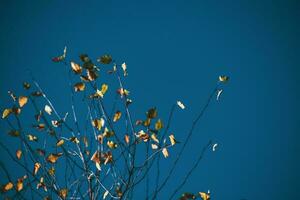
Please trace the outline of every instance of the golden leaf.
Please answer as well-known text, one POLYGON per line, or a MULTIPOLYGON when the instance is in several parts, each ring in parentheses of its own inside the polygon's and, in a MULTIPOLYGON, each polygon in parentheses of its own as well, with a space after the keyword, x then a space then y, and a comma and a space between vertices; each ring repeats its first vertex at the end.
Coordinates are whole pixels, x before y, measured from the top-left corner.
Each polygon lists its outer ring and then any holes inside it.
POLYGON ((17 160, 18 158, 20 160, 22 155, 22 151, 21 150, 17 150, 16 153, 17 160))
POLYGON ((151 139, 157 143, 159 143, 159 141, 156 135, 157 134, 152 133, 154 134, 151 134, 151 139))
POLYGON ((50 116, 52 114, 52 110, 50 106, 49 105, 45 105, 44 109, 46 113, 48 113, 50 116))
POLYGON ((61 189, 59 192, 59 196, 63 199, 65 200, 67 197, 68 193, 68 189, 64 188, 65 189, 61 189))
POLYGON ((162 119, 158 119, 158 120, 155 124, 155 129, 158 130, 162 129, 163 128, 163 124, 161 120, 162 119))
POLYGON ((201 200, 210 200, 210 192, 207 193, 203 192, 199 192, 199 196, 203 199, 201 200))
POLYGON ((168 136, 170 137, 169 138, 172 146, 176 144, 177 142, 173 134, 172 134, 168 136))
POLYGON ((2 114, 2 119, 6 118, 7 117, 12 113, 12 109, 4 109, 3 113, 2 114))
POLYGON ((162 151, 163 154, 166 159, 169 155, 167 148, 163 148, 162 151))
POLYGON ((77 74, 81 74, 82 72, 82 67, 78 64, 72 61, 71 63, 71 67, 74 73, 77 74))
POLYGON ((64 143, 64 139, 60 139, 56 144, 57 147, 59 147, 63 145, 64 143))
POLYGON ((17 180, 16 187, 16 191, 18 192, 22 190, 23 188, 23 182, 25 178, 26 180, 27 176, 26 175, 22 177, 17 180))
POLYGON ((151 144, 151 148, 154 149, 158 149, 158 145, 156 144, 151 144))
POLYGON ((125 142, 128 144, 130 143, 130 136, 126 134, 124 137, 125 142))
POLYGON ((47 160, 49 162, 53 164, 57 162, 58 158, 63 154, 61 153, 56 153, 58 154, 52 153, 48 155, 47 160))
POLYGON ((35 163, 34 166, 33 175, 36 175, 37 174, 39 169, 40 169, 41 165, 40 163, 35 163))
POLYGON ((12 109, 12 112, 16 115, 20 114, 21 113, 21 109, 17 107, 14 106, 12 109))
POLYGON ((79 82, 75 84, 74 87, 75 92, 82 91, 84 91, 85 87, 85 84, 83 82, 79 82))
POLYGON ((116 111, 116 113, 114 115, 113 122, 115 122, 119 120, 121 116, 122 113, 120 111, 116 111))
POLYGON ((126 96, 128 96, 130 92, 127 90, 123 88, 119 88, 117 91, 118 95, 119 93, 121 97, 126 96))
POLYGON ((110 149, 114 149, 117 148, 117 144, 115 142, 111 141, 107 141, 107 145, 110 149))
POLYGON ((219 80, 220 82, 224 82, 224 83, 228 81, 229 79, 229 77, 224 75, 220 76, 219 75, 219 80))
POLYGON ((104 126, 105 122, 103 118, 99 118, 101 119, 96 119, 92 121, 92 125, 99 130, 102 130, 100 129, 104 126))
POLYGON ((136 136, 140 139, 144 141, 145 142, 147 142, 149 139, 149 135, 142 130, 140 130, 136 136))
POLYGON ((151 122, 151 119, 149 118, 147 118, 143 123, 144 126, 146 127, 150 126, 151 122))
POLYGON ((101 134, 97 136, 97 138, 100 144, 103 144, 103 135, 101 134))
POLYGON ((13 183, 12 182, 8 182, 8 183, 2 186, 2 192, 6 192, 12 189, 13 187, 13 183))
POLYGON ((19 106, 22 107, 28 102, 28 97, 24 96, 20 96, 18 99, 19 106))
POLYGON ((33 141, 37 142, 38 140, 38 138, 36 136, 29 134, 28 133, 27 137, 29 141, 33 141))
POLYGON ((114 135, 114 132, 109 130, 107 129, 109 128, 105 128, 103 135, 103 137, 107 137, 108 138, 114 135))

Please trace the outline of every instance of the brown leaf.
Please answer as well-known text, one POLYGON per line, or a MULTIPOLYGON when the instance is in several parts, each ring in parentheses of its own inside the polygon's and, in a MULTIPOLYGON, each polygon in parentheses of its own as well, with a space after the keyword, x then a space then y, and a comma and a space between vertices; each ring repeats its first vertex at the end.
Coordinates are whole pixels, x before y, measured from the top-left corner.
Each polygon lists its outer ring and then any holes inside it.
POLYGON ((26 175, 22 177, 17 180, 16 187, 16 191, 18 192, 22 190, 23 188, 23 181, 28 177, 26 175))
POLYGON ((81 74, 82 72, 82 67, 78 64, 72 61, 71 63, 71 67, 74 73, 77 74, 81 74))
POLYGON ((22 151, 21 150, 17 150, 16 153, 17 160, 18 158, 20 160, 22 155, 22 151))
POLYGON ((56 153, 58 154, 54 153, 52 153, 48 155, 47 160, 49 162, 53 164, 57 162, 58 158, 62 156, 62 153, 56 153))
POLYGON ((22 107, 28 102, 28 97, 24 96, 20 96, 18 99, 19 106, 22 107))
POLYGON ((130 143, 130 136, 126 134, 124 137, 125 142, 128 144, 130 143))
POLYGON ((56 144, 57 147, 59 147, 63 145, 64 143, 64 139, 60 139, 56 144))
POLYGON ((122 114, 121 111, 116 111, 116 113, 114 115, 113 122, 114 122, 118 121, 121 117, 122 114))
POLYGON ((67 197, 68 193, 68 189, 64 188, 65 189, 61 189, 59 192, 59 196, 63 199, 65 200, 67 197))
POLYGON ((75 84, 74 87, 75 92, 82 91, 86 90, 85 89, 85 84, 83 82, 79 82, 75 84))
POLYGON ((41 164, 37 162, 37 163, 34 164, 33 176, 34 175, 35 176, 38 172, 41 166, 41 164))
POLYGON ((12 189, 13 187, 13 183, 12 182, 8 182, 8 183, 2 186, 2 192, 4 192, 4 193, 12 189))

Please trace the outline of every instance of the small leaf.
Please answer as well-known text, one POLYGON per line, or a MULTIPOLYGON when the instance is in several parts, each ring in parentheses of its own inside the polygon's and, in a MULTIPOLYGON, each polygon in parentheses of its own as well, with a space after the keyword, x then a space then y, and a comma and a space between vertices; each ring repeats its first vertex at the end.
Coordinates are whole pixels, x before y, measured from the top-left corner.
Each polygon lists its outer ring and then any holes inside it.
POLYGON ((19 106, 22 107, 28 102, 28 97, 24 96, 20 96, 18 99, 19 106))
POLYGON ((2 114, 2 119, 4 119, 8 117, 12 112, 12 109, 4 109, 3 113, 2 114))
POLYGON ((16 191, 18 192, 22 190, 23 188, 23 181, 28 177, 26 175, 24 176, 23 177, 18 179, 16 185, 16 191))
POLYGON ((153 119, 157 117, 157 112, 156 108, 152 108, 148 110, 146 114, 147 116, 147 118, 153 119))
POLYGON ((34 175, 35 176, 38 172, 41 166, 41 164, 37 162, 37 163, 34 164, 33 176, 34 175))
POLYGON ((222 76, 219 76, 219 81, 224 83, 228 81, 229 79, 229 77, 224 75, 220 75, 222 76))
POLYGON ((124 76, 127 76, 128 74, 127 70, 127 66, 125 62, 123 64, 122 62, 121 68, 122 66, 124 76))
POLYGON ((17 150, 16 153, 17 160, 18 158, 20 160, 22 155, 22 151, 21 150, 17 150))
POLYGON ((28 133, 27 137, 29 141, 33 141, 37 142, 38 140, 38 138, 36 136, 29 134, 28 133))
POLYGON ((163 148, 162 151, 163 154, 166 159, 169 155, 167 148, 163 148))
POLYGON ((16 137, 20 136, 20 132, 16 130, 11 130, 11 132, 10 130, 8 134, 14 137, 16 137))
POLYGON ((128 144, 130 143, 130 136, 126 134, 124 137, 124 139, 127 145, 128 144))
POLYGON ((163 124, 161 120, 162 119, 158 119, 158 120, 155 125, 155 129, 158 130, 162 129, 163 128, 163 124))
POLYGON ((122 112, 121 114, 121 111, 116 111, 116 113, 114 115, 113 122, 115 122, 119 120, 121 116, 122 112))
POLYGON ((154 149, 158 149, 158 145, 156 144, 151 144, 151 148, 154 149))
POLYGON ((107 141, 107 145, 110 149, 114 149, 117 148, 118 145, 114 142, 112 141, 107 141))
POLYGON ((63 145, 64 143, 64 139, 60 139, 56 144, 57 147, 59 147, 63 145))
POLYGON ((92 121, 92 125, 99 130, 102 130, 100 129, 104 126, 105 122, 103 118, 99 118, 101 119, 96 119, 92 121))
POLYGON ((101 56, 97 61, 103 64, 110 64, 112 61, 112 57, 110 55, 106 54, 106 55, 101 56))
POLYGON ((82 72, 82 67, 78 64, 72 61, 71 63, 71 67, 74 73, 77 74, 81 74, 82 72))
POLYGON ((151 135, 151 139, 157 143, 159 143, 159 141, 155 133, 154 133, 152 134, 151 135))
POLYGON ((61 189, 59 192, 59 196, 64 200, 67 198, 68 193, 68 189, 64 188, 65 189, 61 189))
POLYGON ((63 61, 66 57, 67 47, 65 46, 63 53, 63 55, 55 57, 52 58, 52 61, 55 62, 59 62, 63 61))
POLYGON ((8 182, 8 183, 2 186, 2 192, 4 192, 4 193, 12 189, 14 185, 13 184, 12 182, 8 182))
POLYGON ((24 89, 28 90, 29 88, 30 90, 31 85, 27 82, 23 82, 23 85, 24 89))
POLYGON ((203 199, 201 200, 210 200, 210 192, 207 193, 203 192, 199 192, 199 196, 203 199))
POLYGON ((103 195, 103 199, 105 199, 109 193, 109 191, 107 189, 103 195))
POLYGON ((45 105, 44 109, 47 114, 51 115, 52 114, 52 110, 50 106, 49 105, 45 105))
POLYGON ((62 153, 52 153, 48 155, 47 160, 49 162, 53 164, 57 162, 58 158, 62 156, 62 153))
POLYGON ((172 146, 176 144, 177 143, 178 143, 175 138, 173 134, 172 134, 168 136, 170 137, 169 138, 172 146))
POLYGON ((97 151, 92 155, 91 159, 94 163, 95 161, 96 168, 100 171, 101 171, 100 162, 100 153, 101 152, 97 151))
POLYGON ((185 109, 185 105, 180 101, 177 101, 177 105, 182 109, 185 109))
POLYGON ((75 84, 74 87, 75 92, 82 91, 84 91, 85 87, 85 84, 83 82, 79 82, 75 84))
POLYGON ((71 137, 69 140, 74 143, 76 144, 80 144, 78 143, 80 142, 77 137, 71 137))

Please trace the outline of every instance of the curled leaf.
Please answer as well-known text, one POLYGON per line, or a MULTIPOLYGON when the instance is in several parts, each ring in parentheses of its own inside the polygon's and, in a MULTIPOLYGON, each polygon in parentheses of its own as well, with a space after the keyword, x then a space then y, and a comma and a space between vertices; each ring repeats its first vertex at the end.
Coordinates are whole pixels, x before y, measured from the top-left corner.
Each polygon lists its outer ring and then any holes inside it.
POLYGON ((65 47, 62 55, 55 57, 52 58, 52 61, 55 62, 59 62, 63 61, 66 57, 67 49, 66 45, 65 47))
POLYGON ((78 64, 72 61, 71 63, 71 67, 74 73, 77 74, 81 74, 82 72, 82 67, 78 64))
POLYGON ((28 102, 28 97, 24 96, 20 96, 18 99, 19 106, 22 107, 28 102))
POLYGON ((224 90, 220 89, 217 91, 217 95, 216 100, 218 101, 223 91, 224 90))
POLYGON ((216 142, 214 145, 213 143, 212 150, 215 151, 216 151, 216 149, 218 145, 216 142))
POLYGON ((101 166, 99 165, 101 164, 100 161, 100 156, 101 158, 100 153, 101 152, 97 151, 92 155, 91 159, 95 164, 97 169, 100 171, 101 170, 101 166))
POLYGON ((203 192, 199 192, 199 196, 203 199, 201 200, 210 200, 210 192, 208 191, 207 193, 203 192))
POLYGON ((83 82, 79 82, 74 85, 74 89, 76 92, 80 91, 84 91, 85 87, 85 84, 83 82))
POLYGON ((122 113, 120 112, 122 111, 116 111, 115 115, 114 113, 113 122, 114 122, 118 121, 120 118, 122 113))
POLYGON ((151 139, 157 143, 159 143, 159 141, 156 134, 154 133, 152 134, 151 135, 151 139))

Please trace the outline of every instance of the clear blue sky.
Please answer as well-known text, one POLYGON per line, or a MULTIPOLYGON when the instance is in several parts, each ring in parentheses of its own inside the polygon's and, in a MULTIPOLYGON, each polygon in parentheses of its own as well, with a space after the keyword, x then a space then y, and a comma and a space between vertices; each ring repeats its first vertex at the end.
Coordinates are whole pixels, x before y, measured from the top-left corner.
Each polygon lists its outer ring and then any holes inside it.
MULTIPOLYGON (((144 115, 145 110, 156 105, 165 120, 172 104, 178 99, 183 101, 187 108, 184 112, 176 112, 172 130, 179 138, 184 138, 194 118, 201 108, 221 73, 231 76, 230 83, 226 86, 220 102, 214 102, 197 128, 184 158, 178 167, 172 181, 163 192, 159 199, 167 199, 169 193, 178 183, 208 140, 213 139, 219 143, 218 151, 208 153, 182 191, 189 191, 193 192, 211 190, 213 199, 219 200, 260 199, 300 199, 299 188, 299 138, 299 55, 300 51, 299 1, 256 0, 242 1, 185 1, 181 0, 165 1, 52 1, 1 1, 0 6, 1 15, 0 50, 1 67, 0 80, 0 100, 1 108, 9 104, 7 90, 21 91, 20 83, 28 78, 27 69, 31 69, 34 75, 62 113, 68 109, 66 105, 69 100, 69 90, 62 66, 53 64, 49 58, 60 53, 65 45, 68 46, 70 58, 76 58, 81 53, 87 53, 94 58, 105 53, 111 53, 115 59, 127 62, 129 73, 127 83, 135 102, 132 106, 137 118, 144 115)), ((6 134, 7 128, 1 121, 1 141, 7 140, 6 134)), ((140 188, 135 199, 142 199, 143 188, 140 188)), ((163 160, 163 167, 167 169, 171 161, 163 160)))

